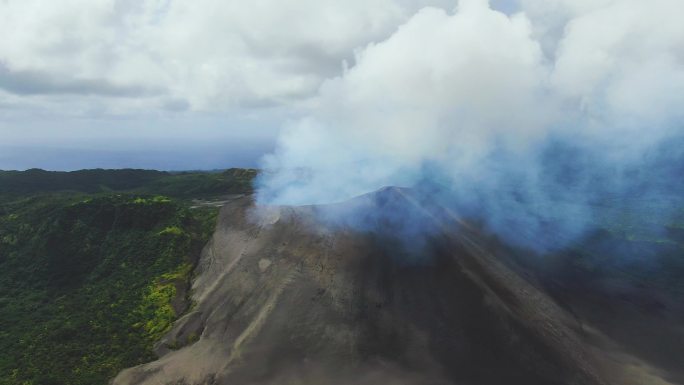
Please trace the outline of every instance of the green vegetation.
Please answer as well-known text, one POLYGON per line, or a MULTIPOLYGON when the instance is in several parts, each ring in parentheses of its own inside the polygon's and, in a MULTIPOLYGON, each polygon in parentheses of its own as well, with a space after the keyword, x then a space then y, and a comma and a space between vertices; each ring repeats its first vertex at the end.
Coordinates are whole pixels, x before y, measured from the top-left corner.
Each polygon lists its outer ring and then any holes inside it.
POLYGON ((121 170, 105 170, 99 169, 68 172, 59 172, 36 169, 24 171, 0 171, 0 196, 24 197, 27 193, 32 195, 43 193, 62 192, 66 191, 88 193, 115 192, 131 192, 143 194, 155 194, 180 198, 199 198, 214 197, 227 194, 251 192, 252 188, 252 182, 257 173, 255 169, 238 169, 234 168, 219 172, 184 172, 174 173, 150 170, 125 169, 121 170))
POLYGON ((190 199, 250 192, 254 170, 231 170, 221 173, 188 173, 174 174, 137 170, 110 170, 57 173, 32 170, 26 172, 0 172, 0 385, 104 385, 121 369, 155 359, 153 345, 188 306, 188 289, 196 259, 214 228, 217 209, 206 207, 190 209, 190 199))
POLYGON ((219 173, 187 173, 169 174, 148 183, 140 187, 135 191, 184 198, 190 198, 215 197, 226 194, 244 193, 252 191, 252 183, 258 172, 252 169, 230 169, 219 173))
POLYGON ((176 299, 178 294, 177 285, 188 283, 191 277, 191 273, 193 269, 193 265, 189 263, 185 263, 177 267, 173 272, 165 273, 155 279, 153 283, 146 288, 142 302, 137 310, 138 318, 143 320, 132 326, 139 328, 143 328, 148 340, 152 343, 160 339, 165 332, 167 332, 178 315, 178 311, 173 307, 172 302, 176 299))

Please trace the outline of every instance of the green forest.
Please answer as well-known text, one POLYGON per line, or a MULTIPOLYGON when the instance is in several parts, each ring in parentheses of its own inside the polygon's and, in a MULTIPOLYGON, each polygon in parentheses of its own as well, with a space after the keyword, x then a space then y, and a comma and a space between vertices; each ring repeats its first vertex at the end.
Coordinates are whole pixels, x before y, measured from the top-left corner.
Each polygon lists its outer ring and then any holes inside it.
POLYGON ((223 172, 207 173, 171 173, 137 170, 90 170, 68 173, 31 170, 24 172, 0 172, 0 385, 104 385, 121 369, 155 359, 153 344, 191 304, 187 292, 194 266, 203 246, 214 230, 217 208, 192 206, 192 198, 217 199, 223 194, 249 193, 256 170, 231 169, 223 172))

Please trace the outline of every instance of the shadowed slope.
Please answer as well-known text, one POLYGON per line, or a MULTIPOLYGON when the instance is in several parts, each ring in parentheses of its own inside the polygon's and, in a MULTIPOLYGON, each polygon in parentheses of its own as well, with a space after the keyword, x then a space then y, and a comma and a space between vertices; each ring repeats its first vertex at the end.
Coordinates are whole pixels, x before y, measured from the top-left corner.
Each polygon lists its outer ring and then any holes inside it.
POLYGON ((379 384, 608 384, 607 372, 581 338, 577 323, 542 293, 502 264, 485 246, 487 241, 445 209, 420 201, 403 189, 389 188, 345 203, 327 206, 260 208, 257 221, 250 198, 240 198, 223 207, 213 240, 205 247, 193 287, 194 310, 179 321, 159 345, 160 360, 121 372, 112 384, 379 384), (355 221, 353 226, 321 219, 331 215, 355 221))

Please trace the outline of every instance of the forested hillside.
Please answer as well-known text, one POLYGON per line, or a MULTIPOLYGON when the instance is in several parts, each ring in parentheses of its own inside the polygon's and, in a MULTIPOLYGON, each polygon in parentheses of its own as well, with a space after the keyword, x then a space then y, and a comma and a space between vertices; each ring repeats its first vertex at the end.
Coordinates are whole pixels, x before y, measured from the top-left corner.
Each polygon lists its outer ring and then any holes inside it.
POLYGON ((252 190, 252 179, 256 176, 257 170, 232 168, 224 171, 210 172, 169 172, 150 170, 127 169, 115 170, 105 170, 99 169, 64 172, 35 169, 24 171, 0 171, 0 197, 9 196, 21 197, 27 194, 33 195, 40 193, 69 191, 73 192, 92 193, 122 191, 150 194, 160 194, 174 197, 191 198, 222 195, 232 193, 244 193, 252 190))
POLYGON ((188 307, 187 291, 196 259, 213 230, 217 209, 209 207, 190 208, 190 200, 181 198, 217 196, 221 193, 250 192, 253 171, 232 170, 222 173, 194 173, 174 174, 136 170, 54 173, 33 170, 26 172, 3 172, 0 176, 0 327, 0 384, 5 385, 91 385, 106 384, 120 369, 154 359, 153 344, 188 307), (128 192, 93 192, 117 189, 128 192), (153 190, 167 195, 151 195, 153 190))

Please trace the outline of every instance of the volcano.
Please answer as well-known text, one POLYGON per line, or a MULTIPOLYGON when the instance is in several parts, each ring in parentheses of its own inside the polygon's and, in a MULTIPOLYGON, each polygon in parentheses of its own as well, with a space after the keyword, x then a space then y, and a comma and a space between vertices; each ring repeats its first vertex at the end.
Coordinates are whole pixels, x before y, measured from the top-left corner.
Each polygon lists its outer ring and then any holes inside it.
POLYGON ((501 242, 443 206, 423 200, 409 189, 387 188, 343 203, 324 206, 256 207, 251 196, 239 197, 222 206, 215 233, 202 252, 191 289, 192 307, 157 345, 159 360, 122 371, 113 381, 113 385, 148 384, 314 384, 504 384, 508 385, 561 384, 668 384, 659 371, 627 353, 600 332, 557 303, 540 283, 513 264, 501 242), (327 218, 346 214, 353 220, 332 221, 327 218))

